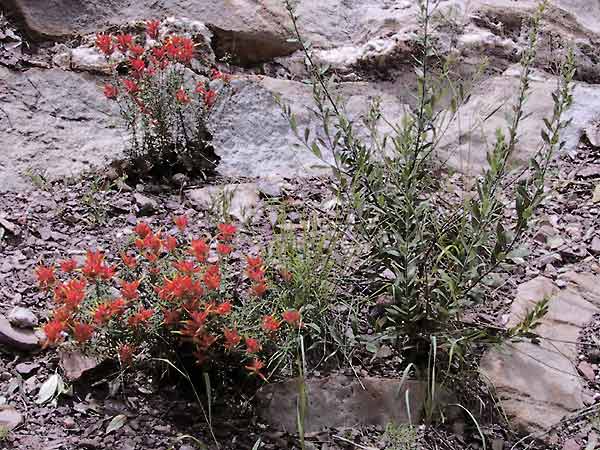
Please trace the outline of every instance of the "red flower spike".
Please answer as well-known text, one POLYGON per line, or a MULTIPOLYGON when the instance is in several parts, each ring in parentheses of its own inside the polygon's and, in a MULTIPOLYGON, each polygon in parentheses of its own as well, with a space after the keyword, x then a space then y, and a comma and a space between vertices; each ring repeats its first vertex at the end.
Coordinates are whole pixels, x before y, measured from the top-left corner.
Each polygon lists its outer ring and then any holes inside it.
POLYGON ((188 217, 185 215, 182 215, 174 217, 174 222, 178 229, 182 232, 187 228, 188 224, 188 217))
POLYGON ((146 309, 142 308, 135 314, 129 317, 128 321, 128 325, 132 328, 136 328, 138 327, 147 321, 153 316, 154 310, 150 309, 146 309))
POLYGON ((262 297, 267 292, 268 288, 265 282, 259 282, 261 283, 256 283, 252 285, 251 290, 251 294, 255 295, 257 297, 262 297))
POLYGON ((151 20, 147 22, 146 23, 146 31, 149 37, 153 39, 157 39, 158 37, 159 32, 160 22, 159 20, 151 20))
POLYGON ((169 253, 176 249, 178 244, 177 239, 173 236, 169 235, 163 242, 163 244, 165 248, 169 253))
POLYGON ((199 94, 203 95, 207 92, 206 91, 204 84, 202 82, 198 82, 195 89, 195 92, 199 94))
POLYGON ((262 379, 266 381, 266 377, 261 373, 260 374, 260 370, 264 368, 264 363, 260 360, 256 358, 254 359, 253 359, 252 363, 244 367, 250 372, 250 373, 258 376, 262 379))
POLYGON ((233 249, 232 247, 226 244, 222 243, 218 243, 216 249, 218 254, 224 256, 228 255, 232 253, 233 249))
POLYGON ((46 324, 43 329, 46 336, 46 340, 43 347, 56 344, 62 340, 62 334, 65 328, 65 324, 54 319, 46 324))
POLYGON ((145 68, 145 61, 139 58, 135 58, 130 60, 130 64, 133 70, 139 73, 143 71, 145 68))
POLYGON ((67 259, 69 260, 64 260, 59 262, 59 266, 63 272, 68 273, 73 272, 77 267, 77 262, 73 259, 67 259))
POLYGON ((70 310, 66 307, 62 307, 55 310, 54 309, 53 316, 53 321, 58 322, 65 324, 69 322, 71 320, 72 314, 71 310, 70 310))
POLYGON ((181 313, 177 310, 172 310, 164 309, 163 312, 164 324, 167 326, 171 326, 176 324, 180 321, 181 313))
POLYGON ((121 253, 121 258, 126 267, 130 269, 134 269, 136 267, 137 263, 136 257, 132 255, 130 255, 126 253, 121 253))
POLYGON ((219 290, 221 283, 221 276, 219 272, 219 267, 215 265, 209 266, 204 275, 203 278, 204 283, 209 290, 219 290))
POLYGON ((205 240, 198 239, 200 240, 192 240, 191 243, 190 253, 196 258, 198 262, 203 263, 207 260, 209 253, 209 247, 205 240))
POLYGON ((138 84, 133 80, 127 79, 123 79, 123 84, 128 93, 132 95, 136 94, 140 90, 138 84))
POLYGON ((138 222, 134 228, 133 229, 134 232, 142 239, 146 238, 146 237, 152 233, 152 230, 150 226, 145 222, 138 222))
POLYGON ((76 322, 73 327, 73 334, 76 340, 79 344, 83 344, 91 339, 92 335, 93 337, 94 328, 92 325, 85 323, 80 322, 76 322))
POLYGON ((219 233, 218 238, 223 241, 230 241, 235 235, 237 231, 237 229, 235 225, 222 223, 217 226, 219 233))
POLYGON ((182 86, 176 93, 176 98, 177 102, 183 105, 183 104, 187 104, 190 102, 190 98, 182 86))
POLYGON ((255 257, 251 256, 247 256, 246 258, 248 266, 252 268, 258 268, 262 267, 263 263, 262 257, 258 256, 255 257))
POLYGON ((262 346, 258 340, 254 338, 247 338, 249 337, 245 338, 246 349, 247 353, 251 354, 255 354, 261 351, 262 350, 262 346))
POLYGON ((99 305, 96 309, 94 313, 94 322, 99 325, 101 325, 109 321, 113 315, 113 311, 110 305, 105 303, 99 305))
POLYGON ((238 333, 236 329, 231 330, 226 327, 223 331, 224 339, 225 337, 224 348, 227 350, 231 350, 235 347, 241 343, 241 337, 238 333))
POLYGON ((139 298, 138 288, 142 280, 136 280, 132 282, 120 281, 121 289, 121 293, 124 299, 129 300, 134 300, 139 298))
POLYGON ((110 56, 114 52, 115 48, 111 35, 101 34, 97 34, 95 44, 101 52, 107 56, 110 56))
POLYGON ((200 267, 196 266, 194 262, 192 261, 184 260, 186 261, 178 261, 174 263, 173 262, 173 267, 180 272, 184 274, 191 274, 196 273, 200 271, 200 267))
POLYGON ((207 108, 211 108, 216 102, 217 98, 217 94, 216 92, 212 90, 208 90, 204 95, 204 102, 207 107, 207 108))
POLYGON ((219 304, 215 311, 218 315, 226 315, 230 313, 232 309, 232 304, 228 301, 226 301, 220 304, 219 304))
POLYGON ((281 322, 277 321, 273 316, 269 315, 268 315, 263 318, 262 325, 263 330, 267 332, 274 332, 278 330, 280 326, 281 322))
POLYGON ((137 58, 141 57, 144 53, 145 52, 144 47, 140 46, 141 45, 134 44, 129 47, 130 52, 137 58))
POLYGON ((120 34, 116 36, 118 50, 122 53, 125 54, 130 46, 133 44, 133 36, 130 34, 120 34))
POLYGON ((104 85, 103 92, 106 98, 111 99, 116 99, 118 94, 118 89, 113 85, 108 83, 104 85))
POLYGON ((301 317, 300 313, 296 310, 287 310, 289 311, 285 311, 282 315, 283 320, 289 324, 295 326, 300 326, 301 321, 301 317))
POLYGON ((118 350, 118 355, 122 365, 128 365, 132 362, 135 352, 135 348, 132 346, 128 344, 121 344, 118 350))
POLYGON ((55 268, 51 266, 43 266, 41 265, 36 268, 35 273, 38 283, 42 288, 47 288, 54 284, 56 280, 54 270, 55 272, 55 268))

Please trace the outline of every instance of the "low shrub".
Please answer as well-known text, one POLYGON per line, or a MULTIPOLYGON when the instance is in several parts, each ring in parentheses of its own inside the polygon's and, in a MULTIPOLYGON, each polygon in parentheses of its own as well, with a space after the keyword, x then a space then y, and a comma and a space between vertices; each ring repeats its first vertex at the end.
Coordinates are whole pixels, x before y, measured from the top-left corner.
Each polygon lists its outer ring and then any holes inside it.
POLYGON ((221 368, 236 364, 263 379, 266 375, 266 360, 278 350, 284 341, 294 338, 304 326, 301 310, 268 301, 272 283, 268 268, 260 255, 247 255, 241 273, 230 260, 235 246, 236 226, 225 223, 219 224, 214 235, 194 238, 187 234, 187 217, 175 217, 177 233, 154 231, 144 222, 138 223, 128 246, 119 252, 120 258, 113 265, 101 251, 88 250, 82 266, 72 259, 36 267, 36 276, 40 287, 51 295, 55 306, 50 320, 44 327, 46 346, 55 346, 70 340, 84 350, 117 359, 125 367, 137 360, 161 358, 179 364, 193 356, 195 363, 205 368, 221 368))
POLYGON ((121 116, 130 134, 128 153, 129 172, 136 175, 167 176, 176 172, 211 172, 218 161, 211 145, 211 136, 207 126, 207 122, 218 96, 217 91, 209 81, 221 80, 224 85, 228 84, 230 77, 208 64, 203 56, 197 54, 196 44, 191 37, 169 33, 167 27, 156 20, 147 21, 145 32, 135 36, 128 33, 110 34, 97 34, 95 43, 98 50, 104 55, 111 66, 113 81, 104 85, 104 94, 108 100, 117 102, 121 116), (192 60, 200 61, 200 68, 196 65, 191 69, 192 60), (195 81, 195 72, 205 72, 195 81))

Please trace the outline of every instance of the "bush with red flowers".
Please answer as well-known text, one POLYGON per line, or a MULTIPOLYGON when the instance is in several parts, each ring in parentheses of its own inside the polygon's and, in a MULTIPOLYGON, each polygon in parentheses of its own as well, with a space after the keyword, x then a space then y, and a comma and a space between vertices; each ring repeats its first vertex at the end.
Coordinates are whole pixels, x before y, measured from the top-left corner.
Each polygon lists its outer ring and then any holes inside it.
POLYGON ((95 45, 111 65, 113 73, 113 81, 104 85, 104 93, 107 99, 117 102, 123 119, 130 133, 129 173, 137 175, 163 175, 176 172, 210 172, 218 161, 210 144, 211 136, 206 124, 209 116, 218 98, 214 85, 228 86, 229 76, 206 64, 196 65, 193 73, 190 69, 192 60, 205 61, 192 37, 172 34, 159 21, 153 20, 145 23, 145 33, 136 36, 126 33, 112 35, 102 34, 96 36, 95 45), (189 75, 204 70, 205 75, 198 80, 191 80, 189 75), (210 83, 214 80, 222 80, 222 83, 210 83))
POLYGON ((230 260, 236 241, 236 226, 224 223, 218 225, 213 236, 193 237, 189 235, 187 216, 174 217, 173 233, 153 229, 142 221, 135 226, 130 244, 112 264, 103 252, 88 250, 84 262, 79 265, 74 259, 63 260, 51 265, 39 265, 35 272, 40 288, 53 297, 54 306, 51 319, 44 327, 46 346, 55 346, 69 340, 92 352, 118 359, 122 365, 127 365, 138 359, 167 358, 176 363, 193 357, 196 363, 204 366, 219 365, 234 360, 249 372, 263 378, 267 375, 267 359, 278 350, 284 341, 292 339, 304 328, 300 311, 285 308, 266 300, 270 287, 265 263, 259 255, 247 255, 238 271, 230 260))

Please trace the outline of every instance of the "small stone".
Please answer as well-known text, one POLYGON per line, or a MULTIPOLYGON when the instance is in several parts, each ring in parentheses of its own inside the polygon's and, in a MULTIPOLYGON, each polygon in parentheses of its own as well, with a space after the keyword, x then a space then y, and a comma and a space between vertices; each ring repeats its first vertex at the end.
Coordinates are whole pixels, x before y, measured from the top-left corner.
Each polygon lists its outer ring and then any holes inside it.
POLYGON ((34 332, 30 330, 21 329, 12 327, 7 318, 0 314, 0 344, 4 344, 24 351, 36 349, 39 345, 38 339, 34 332))
POLYGON ((172 176, 172 181, 175 185, 179 186, 183 186, 187 184, 190 178, 186 175, 181 173, 177 173, 172 176))
POLYGON ((12 309, 8 315, 8 322, 15 327, 29 329, 36 327, 39 323, 38 319, 32 311, 26 308, 16 306, 12 309))
POLYGON ((586 361, 583 361, 579 363, 578 368, 579 372, 584 375, 584 376, 587 380, 591 382, 595 382, 595 374, 594 370, 590 364, 586 361))
POLYGON ((23 416, 13 407, 8 405, 0 406, 0 426, 4 427, 10 431, 14 429, 20 425, 23 421, 23 416))
POLYGON ((563 288, 567 286, 567 282, 561 279, 555 281, 556 286, 560 288, 563 288))
POLYGON ((580 444, 578 444, 576 440, 572 438, 571 438, 566 441, 565 442, 562 448, 562 450, 581 450, 582 448, 580 444))
POLYGON ((66 417, 63 421, 64 428, 71 429, 75 428, 76 424, 75 420, 74 419, 70 417, 66 417))
POLYGON ((590 251, 595 254, 600 254, 600 237, 595 236, 592 241, 590 247, 590 251))
POLYGON ((15 366, 15 369, 19 374, 24 375, 28 375, 39 368, 39 364, 37 363, 20 363, 15 366))
POLYGON ((504 440, 500 438, 499 438, 492 440, 492 450, 503 450, 504 448, 504 440))
POLYGON ((277 179, 272 178, 270 179, 260 179, 257 183, 257 187, 260 194, 267 198, 272 197, 279 197, 283 194, 282 185, 282 179, 277 179))
POLYGON ((68 381, 74 381, 80 378, 84 373, 97 367, 101 362, 96 358, 87 356, 77 351, 70 351, 61 349, 59 351, 60 365, 68 381))
POLYGON ((134 198, 139 210, 140 215, 151 215, 158 209, 158 205, 156 201, 138 192, 133 194, 134 198))

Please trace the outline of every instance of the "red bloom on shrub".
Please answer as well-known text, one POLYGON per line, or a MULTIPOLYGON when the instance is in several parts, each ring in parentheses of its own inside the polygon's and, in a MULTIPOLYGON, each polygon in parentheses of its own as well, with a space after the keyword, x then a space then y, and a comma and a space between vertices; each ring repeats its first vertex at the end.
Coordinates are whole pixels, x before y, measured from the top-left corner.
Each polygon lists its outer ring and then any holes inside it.
POLYGON ((100 277, 105 280, 109 280, 113 278, 116 273, 116 267, 114 266, 108 266, 106 265, 102 267, 101 266, 100 277))
POLYGON ((116 316, 123 314, 123 313, 127 307, 127 303, 123 298, 119 298, 112 301, 109 306, 111 313, 111 315, 116 316))
POLYGON ((138 288, 142 280, 136 280, 132 282, 121 281, 121 293, 124 299, 129 300, 136 300, 139 296, 138 288))
POLYGON ((235 235, 238 229, 234 226, 236 225, 223 223, 217 226, 219 233, 218 238, 224 241, 228 241, 232 240, 235 235))
POLYGON ((141 57, 144 53, 145 52, 144 47, 140 46, 141 45, 133 44, 135 45, 131 45, 129 49, 132 54, 136 57, 141 57))
POLYGON ((60 262, 59 263, 61 270, 66 273, 69 273, 73 271, 77 268, 77 263, 74 259, 70 259, 64 260, 60 262))
POLYGON ((53 311, 53 321, 58 322, 65 324, 69 322, 71 320, 72 312, 69 308, 65 307, 61 307, 53 311))
POLYGON ((46 336, 46 340, 44 346, 52 345, 58 343, 62 338, 62 333, 65 329, 65 324, 55 319, 45 324, 43 329, 46 336))
POLYGON ((101 277, 104 273, 105 269, 104 262, 104 254, 99 251, 94 251, 88 250, 86 254, 86 259, 83 267, 82 272, 86 277, 91 278, 96 278, 101 277))
POLYGON ((108 56, 112 54, 115 49, 111 35, 101 34, 97 34, 95 43, 96 45, 102 53, 108 56))
POLYGON ((36 268, 35 273, 38 283, 41 288, 47 288, 51 286, 56 281, 55 274, 55 268, 51 266, 45 266, 41 265, 36 268))
POLYGON ((263 318, 262 325, 263 330, 267 332, 274 332, 278 330, 280 326, 281 322, 280 322, 272 316, 268 315, 263 318))
POLYGON ((186 274, 192 274, 197 272, 201 269, 192 261, 187 260, 183 261, 178 261, 174 263, 173 262, 173 267, 176 269, 180 272, 186 274))
POLYGON ((123 83, 128 93, 132 95, 136 94, 140 90, 138 84, 133 80, 127 79, 123 79, 123 83))
POLYGON ((133 269, 136 267, 137 263, 136 257, 134 255, 130 255, 126 253, 121 253, 121 257, 123 262, 128 268, 133 269))
POLYGON ((203 280, 206 286, 210 290, 217 290, 220 288, 221 280, 221 276, 219 272, 219 267, 215 265, 210 265, 203 276, 203 280))
POLYGON ((163 312, 164 324, 167 326, 171 326, 176 324, 179 322, 181 314, 178 310, 174 310, 164 309, 163 312))
POLYGON ((233 249, 232 247, 224 243, 221 243, 219 242, 216 247, 217 253, 221 255, 228 255, 232 253, 233 249))
POLYGON ((199 94, 203 95, 207 92, 206 91, 204 83, 200 82, 198 82, 195 89, 195 92, 199 94))
POLYGON ((189 63, 193 56, 194 49, 194 45, 192 40, 188 38, 181 38, 178 46, 178 50, 176 58, 183 63, 189 63))
POLYGON ((118 353, 121 364, 126 365, 130 364, 132 362, 135 351, 134 347, 128 344, 121 344, 118 350, 118 353))
POLYGON ((251 286, 251 294, 252 294, 258 297, 262 297, 267 291, 268 289, 267 285, 264 281, 262 282, 256 283, 251 286))
POLYGON ((171 252, 176 249, 178 244, 177 239, 173 236, 169 235, 163 242, 163 244, 167 252, 171 252))
POLYGON ((250 338, 249 337, 245 338, 246 349, 247 353, 253 354, 256 353, 260 352, 262 350, 262 346, 258 340, 254 338, 250 338))
POLYGON ((212 90, 209 90, 205 92, 204 97, 204 102, 207 107, 210 108, 216 103, 217 95, 216 91, 212 90))
POLYGON ((101 325, 109 321, 113 314, 113 310, 109 304, 105 303, 98 305, 94 313, 94 322, 99 325, 101 325))
POLYGON ((218 315, 226 315, 230 313, 232 309, 232 304, 228 301, 226 301, 220 304, 219 304, 215 311, 218 315))
POLYGON ((166 51, 165 47, 158 47, 158 46, 152 48, 152 55, 157 61, 158 62, 162 60, 165 56, 166 55, 166 51))
POLYGON ((153 232, 150 226, 145 222, 138 222, 134 228, 133 229, 134 232, 142 239, 143 239, 153 232))
POLYGON ((198 262, 203 263, 207 260, 209 253, 209 247, 205 240, 199 239, 197 240, 192 240, 191 243, 190 253, 196 258, 198 262))
POLYGON ((72 280, 59 286, 55 290, 55 300, 60 303, 61 302, 70 310, 76 310, 85 297, 85 292, 86 282, 83 280, 72 280))
POLYGON ((176 93, 176 100, 181 104, 187 104, 190 102, 190 98, 182 86, 176 93))
POLYGON ((92 336, 94 331, 94 327, 89 324, 81 322, 76 322, 73 327, 73 334, 76 341, 80 344, 82 344, 90 340, 92 336))
POLYGON ((182 232, 187 228, 188 224, 188 217, 185 215, 180 215, 173 218, 174 222, 178 229, 182 232))
POLYGON ((108 83, 104 85, 104 87, 103 92, 106 98, 110 99, 114 99, 117 98, 118 93, 118 89, 113 85, 108 83))
POLYGON ((250 268, 260 268, 264 265, 263 259, 259 256, 254 257, 252 256, 246 256, 247 264, 250 268))
POLYGON ((125 53, 128 49, 133 43, 133 36, 130 34, 118 34, 116 37, 117 42, 117 46, 120 52, 125 53))
POLYGON ((300 325, 301 317, 300 313, 296 310, 288 310, 288 311, 283 312, 282 317, 284 321, 291 325, 299 326, 300 325))
POLYGON ((157 39, 160 25, 160 21, 158 20, 151 20, 147 22, 146 23, 146 31, 149 37, 153 39, 157 39))
POLYGON ((258 283, 262 283, 264 280, 265 272, 262 268, 258 267, 248 267, 246 271, 246 273, 249 279, 258 283))
POLYGON ((250 372, 250 373, 258 376, 262 379, 266 381, 266 377, 259 371, 264 368, 264 363, 260 360, 256 358, 248 365, 244 367, 250 372))
POLYGON ((238 333, 236 329, 231 330, 227 328, 226 327, 223 331, 223 336, 224 334, 225 341, 224 345, 225 349, 230 350, 239 345, 241 341, 241 337, 238 333))
POLYGON ((137 72, 142 72, 145 68, 145 61, 139 58, 135 58, 130 60, 130 64, 133 70, 137 72))
POLYGON ((138 327, 150 319, 154 315, 154 310, 150 309, 146 309, 142 308, 138 312, 128 318, 128 325, 133 328, 137 328, 138 327))

